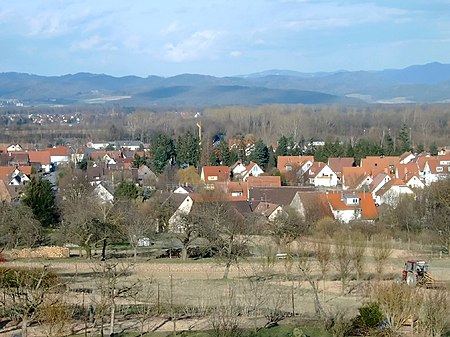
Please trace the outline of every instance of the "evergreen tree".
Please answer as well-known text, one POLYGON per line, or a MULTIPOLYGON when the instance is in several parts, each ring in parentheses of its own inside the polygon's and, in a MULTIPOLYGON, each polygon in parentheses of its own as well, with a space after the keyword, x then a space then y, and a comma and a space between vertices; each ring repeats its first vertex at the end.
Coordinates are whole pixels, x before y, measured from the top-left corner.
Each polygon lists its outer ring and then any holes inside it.
POLYGON ((289 146, 288 142, 288 138, 283 135, 283 136, 280 137, 278 141, 278 146, 275 153, 276 157, 281 156, 288 156, 290 151, 289 152, 288 146, 289 146))
POLYGON ((135 200, 138 196, 139 192, 138 189, 135 184, 126 181, 122 181, 122 182, 118 184, 115 190, 114 194, 114 198, 117 199, 128 199, 135 200))
POLYGON ((269 153, 268 148, 260 138, 255 144, 254 150, 250 156, 250 160, 256 163, 264 169, 266 169, 269 161, 269 153))
POLYGON ((200 150, 199 139, 189 131, 185 135, 179 136, 176 145, 176 153, 177 155, 176 160, 179 167, 184 164, 198 166, 200 158, 200 150))
POLYGON ((231 165, 235 163, 233 162, 231 162, 231 154, 229 149, 228 144, 224 139, 221 139, 221 140, 218 147, 219 156, 218 154, 220 164, 225 166, 229 166, 231 165))
POLYGON ((406 124, 403 124, 401 129, 400 130, 399 134, 398 139, 400 143, 399 150, 403 153, 411 150, 410 137, 410 131, 406 124))
POLYGON ((58 212, 55 203, 55 197, 52 188, 52 184, 47 180, 37 178, 33 177, 26 187, 25 194, 22 200, 25 205, 31 208, 36 219, 41 223, 43 227, 49 227, 55 225, 58 220, 58 212))
POLYGON ((438 155, 438 148, 435 142, 433 142, 430 146, 430 155, 434 156, 438 155))
POLYGON ((387 156, 391 156, 395 154, 395 152, 396 154, 394 141, 392 137, 389 132, 386 137, 386 147, 384 151, 384 152, 387 156))
POLYGON ((276 152, 274 151, 272 146, 269 146, 268 151, 269 149, 269 156, 268 167, 272 168, 276 168, 277 166, 277 159, 276 152))
POLYGON ((154 170, 159 173, 162 173, 168 164, 172 164, 175 156, 175 148, 173 140, 169 137, 167 135, 161 134, 154 140, 151 146, 152 158, 151 163, 154 170))

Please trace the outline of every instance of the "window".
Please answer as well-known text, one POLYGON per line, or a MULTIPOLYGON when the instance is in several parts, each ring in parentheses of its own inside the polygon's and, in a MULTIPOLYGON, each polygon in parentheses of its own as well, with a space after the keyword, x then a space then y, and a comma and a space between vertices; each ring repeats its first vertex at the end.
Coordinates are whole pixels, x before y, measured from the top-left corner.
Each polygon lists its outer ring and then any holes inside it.
POLYGON ((436 172, 443 172, 443 167, 441 166, 437 166, 436 168, 436 172))

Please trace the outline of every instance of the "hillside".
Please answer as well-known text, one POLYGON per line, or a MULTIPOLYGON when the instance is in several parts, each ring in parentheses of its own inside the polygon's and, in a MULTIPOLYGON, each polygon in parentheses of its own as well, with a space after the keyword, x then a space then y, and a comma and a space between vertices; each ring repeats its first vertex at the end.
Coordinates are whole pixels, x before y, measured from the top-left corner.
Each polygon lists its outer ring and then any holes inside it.
POLYGON ((430 103, 450 101, 450 65, 436 62, 424 65, 417 65, 401 69, 391 69, 380 71, 349 71, 306 73, 284 70, 270 70, 259 73, 229 77, 218 77, 194 74, 183 74, 167 78, 154 76, 144 78, 135 76, 115 77, 103 74, 80 73, 60 76, 42 76, 18 73, 0 73, 0 101, 16 99, 27 105, 55 104, 85 104, 104 103, 112 101, 123 105, 200 106, 243 105, 256 105, 272 103, 286 104, 381 103, 430 103))

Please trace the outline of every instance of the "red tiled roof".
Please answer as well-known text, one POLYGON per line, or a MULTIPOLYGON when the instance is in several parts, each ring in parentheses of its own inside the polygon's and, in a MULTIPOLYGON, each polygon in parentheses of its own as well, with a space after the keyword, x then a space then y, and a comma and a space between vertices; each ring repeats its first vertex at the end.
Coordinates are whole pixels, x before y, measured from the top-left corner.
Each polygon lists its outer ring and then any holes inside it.
POLYGON ((376 175, 381 172, 390 173, 391 169, 394 169, 400 162, 400 157, 392 156, 381 157, 375 156, 369 156, 361 159, 361 167, 363 167, 367 170, 371 171, 372 175, 376 175))
POLYGON ((311 161, 313 164, 314 160, 314 156, 278 156, 277 161, 277 166, 278 170, 282 173, 286 173, 286 167, 289 166, 295 166, 299 168, 307 161, 311 161))
POLYGON ((344 167, 342 173, 342 177, 343 185, 352 188, 356 188, 363 180, 369 176, 371 176, 371 172, 367 168, 361 167, 344 167))
POLYGON ((31 175, 32 171, 32 166, 19 166, 18 169, 24 173, 24 174, 28 176, 31 175))
POLYGON ((418 177, 419 177, 419 169, 418 164, 414 162, 409 162, 411 163, 397 165, 397 170, 396 174, 398 178, 404 180, 408 177, 410 177, 414 175, 418 177))
POLYGON ((222 181, 226 181, 229 180, 230 176, 230 168, 227 166, 203 166, 202 171, 205 181, 206 182, 222 181), (217 180, 212 180, 208 179, 211 177, 217 177, 217 180))
POLYGON ((47 151, 49 151, 51 156, 69 156, 71 152, 71 151, 68 147, 62 146, 56 146, 58 147, 48 148, 47 151))
POLYGON ((15 169, 15 167, 13 166, 0 166, 0 180, 1 180, 7 184, 9 183, 8 179, 10 175, 15 169))
POLYGON ((281 187, 281 177, 279 176, 260 176, 256 177, 254 176, 250 176, 247 181, 248 185, 248 188, 255 187, 281 187))
POLYGON ((327 196, 328 201, 333 210, 351 210, 362 209, 362 219, 367 220, 375 220, 378 216, 378 211, 375 204, 371 194, 369 193, 358 193, 352 194, 360 199, 359 205, 347 205, 343 199, 341 193, 329 193, 327 196))
POLYGON ((30 163, 39 163, 42 165, 48 165, 51 163, 50 156, 50 151, 46 150, 43 150, 39 151, 33 151, 27 152, 28 154, 30 163))
POLYGON ((335 158, 331 157, 329 158, 328 159, 328 166, 336 173, 339 178, 341 178, 341 174, 344 167, 352 167, 354 163, 354 158, 347 157, 335 158))

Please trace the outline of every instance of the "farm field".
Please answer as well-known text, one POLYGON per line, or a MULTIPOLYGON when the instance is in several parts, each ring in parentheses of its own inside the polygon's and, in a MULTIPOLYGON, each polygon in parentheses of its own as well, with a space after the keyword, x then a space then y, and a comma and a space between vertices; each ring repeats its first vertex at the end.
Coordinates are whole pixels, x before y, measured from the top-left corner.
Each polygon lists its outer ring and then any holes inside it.
MULTIPOLYGON (((99 282, 103 282, 98 276, 102 264, 112 264, 124 273, 116 280, 118 288, 127 285, 144 285, 146 292, 138 297, 128 296, 116 299, 117 310, 115 331, 133 333, 142 329, 156 334, 149 336, 161 336, 172 331, 205 331, 211 329, 211 308, 226 306, 239 311, 237 321, 240 327, 257 330, 266 324, 268 312, 278 311, 283 313, 283 318, 278 322, 291 328, 303 324, 317 325, 315 295, 310 280, 317 286, 317 295, 324 312, 333 315, 338 313, 350 318, 356 316, 360 307, 368 301, 368 295, 373 287, 380 283, 400 282, 403 265, 408 258, 427 258, 430 263, 430 270, 433 278, 449 286, 450 282, 450 260, 447 256, 428 259, 424 254, 395 248, 385 263, 381 275, 376 275, 373 257, 368 249, 364 258, 364 270, 358 281, 353 273, 344 285, 340 279, 337 266, 332 260, 323 281, 317 261, 308 262, 308 274, 302 273, 300 267, 304 261, 296 257, 289 259, 275 259, 269 263, 263 258, 247 258, 232 266, 227 279, 223 279, 224 267, 213 259, 190 260, 182 261, 178 258, 151 259, 138 257, 136 261, 126 258, 108 260, 104 262, 76 257, 72 258, 47 260, 41 259, 13 259, 1 265, 5 267, 32 267, 39 268, 45 265, 60 276, 68 286, 65 298, 68 303, 89 308, 99 304, 99 282), (149 302, 156 310, 143 323, 130 312, 134 306, 149 302)), ((80 321, 73 324, 72 330, 80 332, 88 331, 90 336, 95 336, 98 331, 80 321)), ((44 335, 37 326, 30 328, 35 336, 44 335)), ((431 289, 421 289, 423 293, 435 291, 431 289)), ((313 336, 323 336, 318 331, 313 336)))

